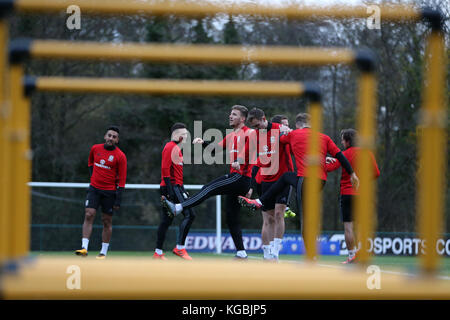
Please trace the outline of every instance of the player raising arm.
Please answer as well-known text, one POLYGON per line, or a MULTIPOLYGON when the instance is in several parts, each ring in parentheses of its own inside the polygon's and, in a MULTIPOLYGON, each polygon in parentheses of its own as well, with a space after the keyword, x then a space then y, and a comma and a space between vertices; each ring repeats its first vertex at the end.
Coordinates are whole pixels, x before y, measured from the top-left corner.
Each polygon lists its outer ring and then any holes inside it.
MULTIPOLYGON (((284 173, 280 179, 274 184, 258 199, 253 200, 245 197, 239 197, 241 204, 254 209, 260 208, 267 203, 274 201, 278 195, 282 193, 286 186, 290 185, 296 188, 297 196, 298 208, 304 212, 303 191, 304 179, 308 179, 307 172, 306 158, 308 150, 309 138, 311 133, 310 124, 310 115, 305 113, 299 113, 296 118, 296 129, 281 137, 279 142, 289 144, 294 155, 297 169, 297 173, 291 172, 284 173)), ((338 160, 351 177, 352 183, 356 189, 359 183, 359 180, 350 164, 341 151, 327 135, 320 133, 320 157, 321 169, 319 177, 322 182, 322 188, 326 182, 327 174, 325 169, 326 155, 330 154, 338 159, 338 160)))
MULTIPOLYGON (((242 234, 240 223, 240 206, 238 202, 238 196, 246 194, 250 187, 251 174, 250 153, 250 142, 253 130, 245 126, 245 123, 248 113, 247 107, 236 105, 231 108, 229 119, 229 125, 234 129, 218 145, 219 148, 228 152, 231 162, 230 169, 230 173, 222 176, 208 183, 195 195, 180 203, 176 204, 162 196, 162 201, 170 214, 177 215, 188 208, 194 207, 210 197, 216 195, 226 195, 225 204, 226 220, 234 243, 237 251, 235 259, 247 259, 247 254, 243 245, 242 234)), ((206 144, 201 138, 195 138, 192 143, 197 143, 206 144)))

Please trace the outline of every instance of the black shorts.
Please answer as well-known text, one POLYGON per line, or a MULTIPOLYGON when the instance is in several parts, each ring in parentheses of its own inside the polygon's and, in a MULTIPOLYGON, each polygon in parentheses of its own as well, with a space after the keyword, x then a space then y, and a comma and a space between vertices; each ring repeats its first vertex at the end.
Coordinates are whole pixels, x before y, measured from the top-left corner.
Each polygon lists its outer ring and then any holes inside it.
POLYGON ((116 196, 116 190, 101 190, 94 187, 90 185, 87 192, 87 196, 85 206, 87 208, 92 208, 97 210, 100 205, 103 213, 113 215, 113 207, 115 202, 116 196))
MULTIPOLYGON (((288 185, 287 185, 280 194, 278 194, 275 200, 276 201, 266 201, 262 207, 262 211, 267 211, 272 210, 275 208, 275 204, 287 204, 288 200, 290 186, 288 185)), ((272 185, 276 183, 276 181, 270 182, 264 182, 264 180, 261 184, 261 190, 263 195, 272 185)))
POLYGON ((345 222, 351 222, 353 221, 352 216, 352 211, 354 199, 354 195, 341 195, 340 197, 341 213, 342 221, 345 222))

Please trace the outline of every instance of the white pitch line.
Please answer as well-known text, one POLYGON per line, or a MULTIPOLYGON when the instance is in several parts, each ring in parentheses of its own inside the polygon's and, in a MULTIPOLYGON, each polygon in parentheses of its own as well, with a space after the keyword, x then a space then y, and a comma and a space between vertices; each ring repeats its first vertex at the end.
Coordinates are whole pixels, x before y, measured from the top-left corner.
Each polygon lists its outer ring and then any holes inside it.
MULTIPOLYGON (((380 269, 382 273, 398 275, 410 277, 416 277, 419 275, 410 273, 394 271, 386 270, 382 270, 380 267, 380 269)), ((320 263, 322 264, 317 264, 317 266, 324 267, 339 269, 348 270, 347 267, 343 266, 336 265, 324 264, 320 263)), ((441 280, 445 280, 450 281, 450 277, 448 276, 437 276, 436 278, 440 279, 441 280)), ((281 262, 296 263, 302 263, 301 261, 289 260, 281 260, 281 262)), ((251 259, 262 260, 262 258, 260 257, 249 256, 247 257, 251 259)), ((232 255, 230 254, 225 254, 228 255, 232 255)))
MULTIPOLYGON (((384 270, 380 268, 380 270, 382 273, 398 275, 412 277, 416 277, 419 275, 417 274, 410 273, 397 271, 384 270)), ((322 264, 318 264, 318 266, 328 267, 335 268, 344 269, 347 267, 343 266, 333 265, 322 264)), ((442 280, 450 280, 450 278, 449 276, 445 276, 440 275, 438 276, 435 277, 442 280)))
MULTIPOLYGON (((392 271, 385 270, 381 270, 382 272, 390 274, 404 275, 413 277, 417 277, 417 275, 415 274, 407 273, 392 271)), ((435 277, 442 280, 445 280, 450 281, 450 277, 448 276, 444 276, 440 275, 435 277)))
MULTIPOLYGON (((396 271, 384 270, 380 268, 380 270, 382 273, 399 275, 404 276, 412 277, 416 277, 419 275, 410 273, 396 271)), ((346 269, 346 267, 344 266, 335 265, 321 264, 317 264, 318 266, 334 268, 342 269, 346 269)), ((448 276, 437 276, 436 278, 443 280, 450 280, 450 277, 448 276)))

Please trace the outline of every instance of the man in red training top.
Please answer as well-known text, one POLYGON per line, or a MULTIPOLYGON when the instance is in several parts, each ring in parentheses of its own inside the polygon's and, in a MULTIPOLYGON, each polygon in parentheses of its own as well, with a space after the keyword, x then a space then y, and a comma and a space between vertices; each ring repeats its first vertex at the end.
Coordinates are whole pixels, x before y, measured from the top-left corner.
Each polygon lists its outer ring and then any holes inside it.
MULTIPOLYGON (((297 172, 285 172, 278 181, 274 184, 258 199, 253 200, 240 196, 239 198, 242 205, 255 209, 261 208, 265 202, 269 202, 276 198, 284 189, 288 184, 297 189, 298 208, 302 210, 302 192, 304 181, 307 177, 307 171, 306 158, 308 149, 309 137, 311 133, 310 124, 310 115, 305 113, 299 113, 296 118, 296 129, 280 137, 280 144, 289 144, 295 158, 297 172)), ((349 174, 353 185, 357 188, 359 180, 350 164, 341 151, 335 144, 330 137, 324 134, 320 133, 320 156, 321 170, 319 176, 323 186, 327 179, 327 173, 325 168, 326 162, 326 155, 330 154, 338 160, 349 174)))
MULTIPOLYGON (((344 264, 353 263, 356 261, 356 254, 357 250, 355 244, 355 240, 353 228, 352 209, 355 200, 354 199, 357 194, 358 196, 358 191, 353 188, 351 183, 349 174, 344 170, 342 170, 340 186, 340 199, 341 215, 344 226, 345 240, 348 252, 348 259, 342 263, 344 264)), ((343 153, 354 169, 356 166, 359 149, 356 145, 357 131, 353 129, 343 129, 341 132, 341 142, 345 150, 343 153)), ((339 168, 341 164, 333 158, 327 158, 327 163, 326 168, 327 172, 333 171, 339 168)), ((374 178, 378 178, 380 174, 374 155, 370 153, 372 160, 374 174, 374 178)))
MULTIPOLYGON (((191 197, 180 203, 176 204, 162 196, 162 200, 163 204, 167 209, 170 215, 177 215, 188 208, 195 206, 212 196, 217 195, 226 195, 225 200, 225 208, 226 220, 237 252, 235 258, 237 260, 244 260, 248 258, 244 247, 240 222, 240 206, 238 200, 238 195, 245 195, 248 191, 250 187, 252 164, 252 152, 256 153, 255 146, 251 147, 252 143, 256 145, 255 131, 248 128, 245 124, 248 114, 248 109, 244 106, 238 105, 234 105, 231 109, 229 117, 229 125, 234 129, 222 141, 217 144, 215 150, 228 152, 229 158, 231 163, 230 168, 230 173, 222 176, 210 182, 202 187, 201 191, 191 197)), ((200 138, 194 138, 193 143, 198 143, 205 147, 209 143, 200 138)))
POLYGON ((76 255, 84 256, 88 256, 88 246, 94 220, 98 207, 102 206, 102 220, 103 224, 102 241, 102 247, 97 259, 105 259, 106 257, 112 233, 112 220, 113 212, 119 210, 121 204, 122 194, 126 183, 127 167, 127 159, 125 155, 117 146, 119 139, 119 128, 114 125, 108 128, 104 138, 106 143, 93 145, 90 151, 88 162, 88 167, 91 175, 89 188, 85 205, 85 218, 82 231, 82 249, 74 251, 76 255))
MULTIPOLYGON (((179 203, 187 199, 187 193, 184 188, 183 183, 183 155, 181 150, 179 144, 186 142, 188 134, 185 123, 175 123, 171 129, 171 141, 166 144, 162 152, 161 173, 160 194, 175 203, 179 203)), ((184 218, 180 224, 179 229, 176 247, 171 251, 176 255, 187 260, 192 260, 185 248, 185 241, 195 216, 193 209, 188 208, 182 211, 184 218)), ((163 245, 168 228, 173 222, 174 216, 168 214, 166 209, 163 205, 161 215, 161 221, 158 228, 156 246, 155 252, 152 258, 166 260, 163 251, 163 245)))
MULTIPOLYGON (((293 171, 293 166, 291 158, 289 145, 279 143, 280 133, 282 130, 286 131, 290 128, 277 123, 269 122, 266 118, 263 110, 256 108, 249 111, 248 124, 257 131, 258 153, 258 159, 257 163, 252 170, 252 186, 256 184, 256 177, 259 172, 261 179, 261 190, 260 197, 267 190, 286 172, 293 171)), ((265 203, 262 209, 263 223, 261 234, 263 252, 265 260, 278 260, 279 252, 285 230, 284 215, 289 194, 290 186, 286 186, 282 192, 272 201, 265 203)), ((248 196, 251 195, 249 190, 248 196)))
MULTIPOLYGON (((280 179, 275 183, 258 199, 250 199, 246 197, 240 196, 239 201, 242 205, 254 209, 258 209, 274 200, 278 195, 282 193, 286 186, 292 185, 297 190, 297 201, 299 210, 304 212, 303 191, 304 181, 308 179, 306 158, 309 147, 309 138, 311 133, 310 124, 310 115, 305 113, 301 113, 296 116, 296 130, 291 131, 287 134, 280 137, 280 144, 289 144, 295 158, 297 172, 287 172, 282 175, 280 179)), ((325 184, 327 179, 327 173, 325 168, 326 162, 326 155, 330 154, 338 160, 351 177, 351 181, 355 188, 358 188, 359 180, 350 164, 341 151, 335 144, 330 137, 324 134, 320 133, 320 153, 319 160, 321 165, 321 169, 319 173, 319 177, 322 183, 322 188, 325 184)))
MULTIPOLYGON (((289 188, 289 193, 287 201, 286 209, 284 215, 285 218, 294 217, 296 216, 296 213, 291 210, 289 206, 292 194, 293 187, 291 185, 289 188)), ((289 124, 289 119, 284 115, 276 115, 272 117, 271 122, 276 123, 282 124, 283 125, 290 129, 289 124)), ((295 167, 292 160, 292 152, 289 156, 289 161, 295 171, 295 167)))

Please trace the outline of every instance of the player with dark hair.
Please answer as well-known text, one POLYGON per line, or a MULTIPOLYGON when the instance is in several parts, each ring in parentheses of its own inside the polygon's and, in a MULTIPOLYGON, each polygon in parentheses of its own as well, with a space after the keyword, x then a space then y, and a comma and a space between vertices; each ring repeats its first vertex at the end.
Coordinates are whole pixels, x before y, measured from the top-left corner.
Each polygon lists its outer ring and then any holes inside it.
POLYGON ((271 122, 278 123, 286 126, 289 127, 289 123, 288 118, 284 115, 276 115, 272 117, 271 122))
MULTIPOLYGON (((262 180, 261 185, 262 196, 285 172, 293 171, 293 165, 290 156, 290 149, 289 145, 279 143, 280 133, 288 130, 289 128, 277 123, 269 122, 266 118, 264 113, 261 109, 255 108, 249 112, 248 121, 251 127, 257 130, 258 152, 258 159, 257 163, 252 170, 252 183, 259 172, 262 180)), ((289 193, 289 186, 288 186, 272 201, 266 202, 262 208, 263 224, 261 232, 262 246, 265 260, 278 260, 279 252, 282 243, 282 239, 285 231, 284 216, 289 193)), ((251 196, 251 190, 246 196, 251 196)))
MULTIPOLYGON (((356 262, 357 256, 356 254, 357 250, 355 244, 355 238, 353 228, 352 209, 355 199, 359 192, 353 188, 350 179, 348 172, 342 169, 340 185, 340 197, 341 217, 343 221, 344 227, 345 240, 348 252, 348 259, 342 263, 347 264, 356 262)), ((357 131, 353 129, 343 129, 341 132, 341 142, 345 150, 343 153, 353 167, 355 168, 360 148, 356 147, 357 131)), ((326 168, 327 172, 336 170, 342 165, 336 159, 327 157, 327 161, 326 168)), ((374 178, 378 178, 381 174, 374 156, 371 152, 370 154, 372 161, 374 174, 374 178)))
POLYGON ((90 183, 85 204, 85 217, 82 230, 82 249, 74 251, 76 255, 84 256, 88 256, 88 246, 94 220, 98 207, 102 206, 102 220, 103 224, 102 241, 102 249, 96 259, 105 259, 107 254, 112 233, 112 220, 113 212, 119 210, 121 204, 122 194, 125 187, 127 171, 127 159, 125 155, 117 146, 119 139, 119 129, 116 125, 108 128, 104 137, 106 143, 93 145, 90 151, 88 162, 88 166, 90 174, 90 183))
MULTIPOLYGON (((188 134, 185 123, 175 123, 171 129, 171 141, 166 144, 162 152, 160 194, 175 203, 179 203, 187 199, 187 193, 184 188, 183 183, 183 155, 179 145, 186 142, 188 134)), ((184 218, 180 224, 176 247, 171 251, 176 255, 187 260, 192 260, 185 248, 185 241, 191 226, 195 218, 195 214, 192 209, 188 208, 183 211, 184 218)), ((174 217, 167 214, 167 210, 163 205, 161 215, 161 221, 158 228, 155 252, 152 258, 166 260, 163 251, 163 245, 168 228, 172 224, 174 217)))
MULTIPOLYGON (((195 206, 212 196, 221 194, 226 195, 225 202, 226 221, 231 235, 237 251, 235 259, 247 259, 247 255, 243 243, 239 216, 240 212, 240 206, 238 200, 238 195, 245 195, 248 191, 250 187, 252 162, 251 147, 251 143, 256 140, 253 130, 245 126, 248 113, 247 107, 236 105, 231 108, 229 119, 229 124, 234 130, 229 134, 216 146, 215 150, 227 150, 231 162, 230 173, 220 177, 206 184, 197 194, 178 204, 175 204, 162 195, 162 201, 168 210, 170 214, 179 215, 182 211, 195 206)), ((205 146, 209 144, 200 138, 195 138, 192 143, 199 143, 205 146)))
MULTIPOLYGON (((258 199, 255 200, 240 196, 239 200, 242 205, 249 207, 253 209, 258 209, 267 203, 271 203, 278 195, 282 193, 286 186, 290 185, 297 189, 297 196, 298 208, 304 212, 303 203, 303 189, 304 181, 307 177, 306 171, 307 167, 306 163, 306 159, 311 131, 310 128, 310 115, 305 113, 299 113, 296 118, 296 129, 280 137, 281 144, 289 144, 294 155, 296 163, 297 172, 287 172, 258 199)), ((327 178, 327 173, 325 169, 326 155, 330 154, 337 159, 349 174, 351 178, 352 185, 357 189, 359 181, 350 164, 341 151, 335 144, 330 137, 324 134, 320 133, 320 157, 321 169, 319 178, 321 179, 323 188, 327 178)))

